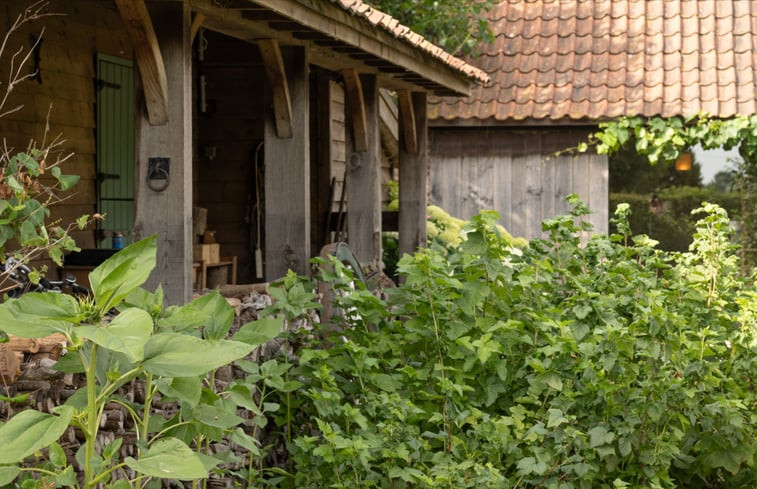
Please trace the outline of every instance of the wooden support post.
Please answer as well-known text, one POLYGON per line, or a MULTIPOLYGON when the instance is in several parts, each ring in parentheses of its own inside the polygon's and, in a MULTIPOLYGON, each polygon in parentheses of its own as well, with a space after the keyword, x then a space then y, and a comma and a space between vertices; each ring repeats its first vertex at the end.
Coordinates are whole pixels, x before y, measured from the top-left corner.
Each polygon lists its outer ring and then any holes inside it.
POLYGON ((293 137, 292 106, 286 72, 280 48, 278 42, 274 39, 260 39, 257 42, 269 81, 272 87, 272 99, 277 137, 287 139, 293 137))
POLYGON ((343 70, 343 76, 350 115, 353 144, 356 151, 360 152, 367 151, 370 140, 366 110, 363 90, 360 77, 355 69, 343 70))
POLYGON ((426 225, 428 164, 428 150, 427 146, 428 134, 426 104, 426 93, 412 93, 411 99, 412 105, 403 109, 403 104, 400 104, 399 122, 400 126, 399 165, 399 255, 415 252, 418 247, 425 247, 427 242, 426 225), (407 139, 409 133, 414 133, 417 138, 415 151, 410 151, 407 139), (411 121, 416 125, 412 132, 405 125, 411 121), (402 112, 412 110, 413 118, 402 112))
MULTIPOLYGON (((152 1, 150 5, 150 13, 159 33, 158 38, 166 68, 168 92, 172 96, 168 102, 168 124, 153 127, 144 112, 137 116, 137 152, 135 192, 135 237, 140 239, 153 234, 158 236, 157 266, 146 285, 151 290, 162 284, 167 304, 183 304, 191 298, 192 277, 192 128, 190 12, 187 3, 171 1, 152 1), (168 159, 167 169, 149 174, 148 167, 152 158, 152 166, 156 165, 156 158, 168 159)), ((165 160, 160 160, 159 166, 164 169, 165 160)))
POLYGON ((416 121, 411 92, 407 90, 401 90, 397 91, 399 110, 399 115, 402 119, 401 125, 405 151, 410 154, 416 154, 418 146, 416 121))
POLYGON ((348 241, 361 263, 379 263, 382 257, 381 242, 381 156, 379 121, 379 96, 376 75, 361 75, 360 79, 364 103, 366 150, 359 151, 356 142, 360 139, 348 133, 356 126, 351 119, 356 113, 352 97, 347 97, 346 119, 347 171, 347 225, 348 241))
MULTIPOLYGON (((282 48, 283 65, 286 69, 289 83, 288 90, 291 95, 292 121, 292 137, 288 139, 279 138, 273 109, 266 112, 264 128, 265 156, 265 275, 268 282, 283 277, 289 268, 300 274, 309 273, 310 243, 310 198, 309 63, 305 47, 282 48)), ((269 103, 276 94, 267 86, 266 96, 269 103)))
POLYGON ((166 70, 155 30, 146 6, 144 0, 116 0, 115 2, 124 21, 128 32, 134 46, 134 53, 140 73, 148 116, 149 124, 158 125, 166 124, 168 120, 168 94, 166 70))

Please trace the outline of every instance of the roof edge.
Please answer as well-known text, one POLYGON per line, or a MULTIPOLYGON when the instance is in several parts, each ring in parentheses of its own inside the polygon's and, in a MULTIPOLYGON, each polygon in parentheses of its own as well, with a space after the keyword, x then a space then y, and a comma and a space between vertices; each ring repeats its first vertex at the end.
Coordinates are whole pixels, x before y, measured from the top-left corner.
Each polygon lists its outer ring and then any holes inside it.
POLYGON ((487 86, 491 81, 489 75, 484 71, 449 53, 442 48, 432 43, 400 22, 390 15, 361 0, 329 0, 346 11, 357 17, 361 17, 371 25, 382 28, 386 32, 416 48, 420 49, 477 83, 487 86))

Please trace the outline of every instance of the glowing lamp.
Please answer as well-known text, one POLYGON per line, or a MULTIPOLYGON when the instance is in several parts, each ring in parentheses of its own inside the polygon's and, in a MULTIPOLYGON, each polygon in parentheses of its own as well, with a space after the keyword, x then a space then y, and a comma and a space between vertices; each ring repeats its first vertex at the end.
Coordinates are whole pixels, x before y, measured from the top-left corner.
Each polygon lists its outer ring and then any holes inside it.
POLYGON ((686 171, 690 171, 692 167, 692 156, 690 152, 685 152, 680 154, 675 163, 675 167, 676 171, 680 171, 682 172, 686 171))

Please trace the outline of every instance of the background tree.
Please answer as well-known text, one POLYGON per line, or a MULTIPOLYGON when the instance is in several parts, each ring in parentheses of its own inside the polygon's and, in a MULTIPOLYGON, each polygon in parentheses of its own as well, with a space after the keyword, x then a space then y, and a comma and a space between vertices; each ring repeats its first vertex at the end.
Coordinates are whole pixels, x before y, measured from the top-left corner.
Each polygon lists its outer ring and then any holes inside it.
POLYGON ((477 46, 484 41, 493 41, 493 36, 485 14, 496 4, 496 0, 368 0, 374 6, 398 19, 402 23, 452 54, 459 55, 475 55, 477 46))
POLYGON ((721 192, 725 192, 732 191, 736 183, 736 172, 733 170, 721 170, 714 175, 712 181, 707 186, 721 192))

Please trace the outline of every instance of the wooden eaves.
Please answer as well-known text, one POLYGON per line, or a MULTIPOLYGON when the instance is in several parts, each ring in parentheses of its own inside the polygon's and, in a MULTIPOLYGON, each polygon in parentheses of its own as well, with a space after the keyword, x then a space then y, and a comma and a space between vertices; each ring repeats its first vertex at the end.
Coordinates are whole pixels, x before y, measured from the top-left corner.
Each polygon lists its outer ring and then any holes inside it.
MULTIPOLYGON (((453 67, 409 42, 394 36, 389 32, 371 25, 364 19, 351 14, 328 0, 234 0, 225 7, 220 7, 211 0, 190 0, 190 7, 196 13, 204 15, 203 27, 247 42, 256 42, 260 39, 277 39, 281 45, 308 47, 311 64, 336 72, 355 70, 361 74, 375 74, 382 88, 431 93, 439 96, 468 95, 473 76, 453 67)), ((478 73, 476 81, 484 81, 485 75, 478 73)))

